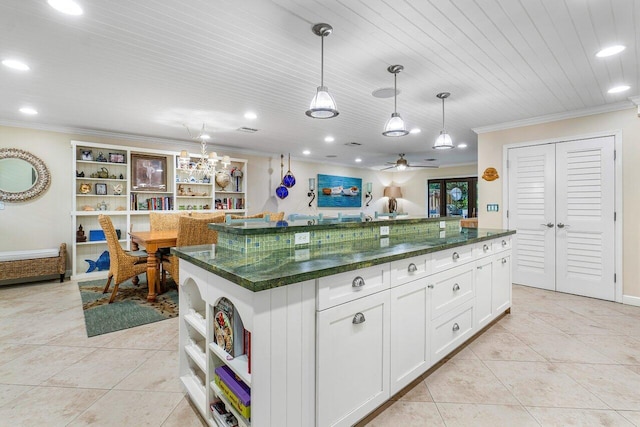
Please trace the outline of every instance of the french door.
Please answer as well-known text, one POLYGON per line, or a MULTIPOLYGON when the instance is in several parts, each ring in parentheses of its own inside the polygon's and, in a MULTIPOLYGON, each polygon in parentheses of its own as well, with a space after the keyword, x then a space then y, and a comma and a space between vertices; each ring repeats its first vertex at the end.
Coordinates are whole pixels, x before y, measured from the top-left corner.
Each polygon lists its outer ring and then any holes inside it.
POLYGON ((514 283, 608 300, 615 300, 614 267, 615 228, 614 224, 615 188, 614 136, 508 149, 509 198, 508 227, 517 230, 514 247, 513 278, 514 283))

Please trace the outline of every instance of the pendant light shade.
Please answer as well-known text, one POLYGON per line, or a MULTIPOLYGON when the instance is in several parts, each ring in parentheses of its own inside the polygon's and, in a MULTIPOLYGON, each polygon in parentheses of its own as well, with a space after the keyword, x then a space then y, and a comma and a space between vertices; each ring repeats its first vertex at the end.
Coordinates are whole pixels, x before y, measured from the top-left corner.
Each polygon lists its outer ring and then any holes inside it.
POLYGON ((321 37, 321 79, 320 86, 317 87, 317 91, 310 104, 309 110, 306 111, 306 115, 313 118, 324 119, 331 118, 337 116, 339 113, 334 99, 324 84, 323 78, 324 56, 324 38, 332 33, 333 28, 328 24, 324 23, 320 23, 312 26, 312 32, 321 37))
POLYGON ((443 92, 436 95, 442 102, 442 114, 443 122, 442 129, 434 144, 433 149, 450 149, 454 148, 452 140, 450 136, 446 131, 445 126, 445 121, 444 100, 451 95, 449 92, 443 92))
POLYGON ((390 119, 388 120, 382 133, 384 136, 395 137, 404 136, 409 133, 406 129, 405 124, 399 113, 397 113, 397 74, 405 68, 401 65, 391 65, 386 70, 394 75, 394 111, 392 114, 390 119))

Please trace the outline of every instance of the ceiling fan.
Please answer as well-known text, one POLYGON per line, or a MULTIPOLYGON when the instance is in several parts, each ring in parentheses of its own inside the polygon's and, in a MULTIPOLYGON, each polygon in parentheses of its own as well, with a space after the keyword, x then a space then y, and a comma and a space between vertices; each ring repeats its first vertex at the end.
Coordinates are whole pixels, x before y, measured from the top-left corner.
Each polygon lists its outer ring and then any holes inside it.
POLYGON ((407 160, 404 158, 405 154, 400 152, 399 157, 395 162, 386 162, 388 165, 393 165, 381 170, 389 170, 387 169, 395 168, 400 171, 404 170, 409 167, 414 168, 438 168, 438 165, 417 165, 409 164, 407 160))

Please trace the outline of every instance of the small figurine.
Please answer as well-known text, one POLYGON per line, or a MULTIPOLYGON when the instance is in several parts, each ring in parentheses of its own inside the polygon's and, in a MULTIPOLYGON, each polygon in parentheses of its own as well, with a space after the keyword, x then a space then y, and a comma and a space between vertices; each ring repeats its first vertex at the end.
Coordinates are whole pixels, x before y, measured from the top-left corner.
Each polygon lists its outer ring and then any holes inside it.
POLYGON ((96 161, 101 162, 107 162, 107 160, 104 156, 102 152, 99 152, 99 154, 97 158, 96 157, 96 161))
POLYGON ((122 173, 119 175, 119 179, 124 179, 124 177, 122 173))
POLYGON ((99 271, 108 270, 110 265, 110 259, 108 251, 104 251, 99 257, 96 261, 91 260, 87 259, 85 261, 89 263, 89 267, 87 273, 91 272, 97 269, 99 271))
POLYGON ((76 237, 76 242, 86 242, 87 238, 87 237, 84 232, 82 225, 79 225, 78 232, 77 230, 76 237))
POLYGON ((79 189, 81 194, 87 194, 91 192, 92 188, 92 184, 90 183, 81 183, 79 189))
POLYGON ((123 186, 121 183, 117 183, 112 185, 113 189, 113 194, 116 195, 121 195, 123 190, 123 186))
POLYGON ((84 171, 83 171, 79 173, 78 172, 76 169, 76 177, 85 177, 84 171))

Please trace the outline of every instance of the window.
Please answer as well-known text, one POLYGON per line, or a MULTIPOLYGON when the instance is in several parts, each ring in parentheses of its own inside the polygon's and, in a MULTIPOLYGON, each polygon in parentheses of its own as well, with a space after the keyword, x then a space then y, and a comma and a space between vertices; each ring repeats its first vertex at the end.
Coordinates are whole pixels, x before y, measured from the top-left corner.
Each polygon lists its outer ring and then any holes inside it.
POLYGON ((477 216, 477 177, 438 179, 428 180, 427 211, 429 217, 463 217, 465 218, 477 216))

